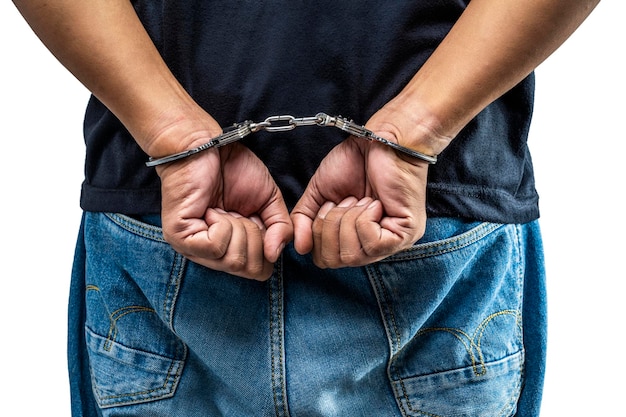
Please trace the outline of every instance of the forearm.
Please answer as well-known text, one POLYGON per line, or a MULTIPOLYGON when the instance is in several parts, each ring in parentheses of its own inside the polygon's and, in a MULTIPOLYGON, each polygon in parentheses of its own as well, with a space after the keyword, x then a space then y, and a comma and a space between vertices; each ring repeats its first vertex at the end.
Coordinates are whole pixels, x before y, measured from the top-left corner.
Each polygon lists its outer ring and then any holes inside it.
POLYGON ((119 118, 146 152, 157 156, 182 150, 187 144, 164 143, 154 144, 154 139, 161 136, 161 130, 167 128, 169 118, 173 124, 182 114, 198 107, 176 80, 167 67, 138 18, 129 0, 57 0, 53 1, 39 0, 14 0, 15 4, 35 32, 61 63, 65 66, 100 100, 119 118))
POLYGON ((485 107, 517 84, 531 72, 570 36, 595 7, 599 0, 472 0, 464 13, 441 44, 402 92, 394 99, 393 108, 405 112, 406 119, 423 127, 423 131, 432 133, 403 139, 409 141, 401 144, 428 153, 438 154, 464 126, 485 107))

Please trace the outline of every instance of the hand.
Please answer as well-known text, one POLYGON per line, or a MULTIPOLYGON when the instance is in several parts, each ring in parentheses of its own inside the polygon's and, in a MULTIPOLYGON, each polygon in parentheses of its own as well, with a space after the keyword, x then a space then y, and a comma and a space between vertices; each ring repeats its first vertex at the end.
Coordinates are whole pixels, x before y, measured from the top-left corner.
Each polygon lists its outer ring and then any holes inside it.
POLYGON ((164 236, 174 249, 191 260, 207 267, 247 278, 266 280, 272 275, 273 267, 285 244, 292 239, 293 227, 281 193, 265 166, 250 150, 239 144, 232 144, 223 148, 208 150, 189 158, 157 168, 162 184, 162 219, 164 236))
MULTIPOLYGON (((423 235, 425 228, 425 194, 427 171, 427 163, 401 156, 389 147, 360 138, 350 137, 332 150, 324 159, 292 212, 295 234, 295 248, 301 254, 312 252, 315 264, 322 268, 337 268, 347 266, 361 266, 380 260, 409 247, 423 235)), ((377 134, 391 140, 390 133, 377 130, 377 134)))

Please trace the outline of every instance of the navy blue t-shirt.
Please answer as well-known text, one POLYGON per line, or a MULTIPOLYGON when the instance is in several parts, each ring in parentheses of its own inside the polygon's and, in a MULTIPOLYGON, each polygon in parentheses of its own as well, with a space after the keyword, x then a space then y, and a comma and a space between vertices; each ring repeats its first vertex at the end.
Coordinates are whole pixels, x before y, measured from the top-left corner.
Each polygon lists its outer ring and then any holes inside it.
MULTIPOLYGON (((224 127, 246 120, 259 122, 272 115, 313 116, 319 112, 348 117, 361 125, 404 87, 440 42, 463 11, 468 1, 454 0, 403 1, 365 0, 282 1, 136 0, 133 4, 158 49, 173 73, 195 100, 224 127)), ((439 162, 429 168, 427 211, 430 216, 450 216, 506 223, 521 223, 536 219, 539 214, 530 155, 526 143, 532 111, 534 80, 531 75, 473 119, 439 157, 439 162)), ((117 119, 97 99, 91 98, 85 116, 86 164, 80 206, 87 211, 113 211, 133 215, 160 212, 160 183, 154 169, 145 166, 147 157, 117 119)), ((290 208, 294 205, 323 157, 347 135, 337 129, 310 126, 280 133, 257 132, 243 141, 268 165, 290 208)))

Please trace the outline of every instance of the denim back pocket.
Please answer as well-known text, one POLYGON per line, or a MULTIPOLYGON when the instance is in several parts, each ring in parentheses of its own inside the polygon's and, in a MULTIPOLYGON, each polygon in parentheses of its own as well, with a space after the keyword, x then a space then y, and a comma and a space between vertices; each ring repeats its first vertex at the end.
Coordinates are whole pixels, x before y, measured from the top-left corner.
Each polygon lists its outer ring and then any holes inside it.
POLYGON ((85 332, 94 394, 99 406, 103 408, 148 402, 173 396, 182 372, 187 352, 186 347, 174 333, 172 323, 172 315, 185 263, 183 258, 172 250, 163 240, 160 229, 122 215, 87 213, 85 225, 85 238, 87 250, 86 271, 86 315, 85 332))
POLYGON ((517 227, 487 223, 469 224, 450 219, 434 219, 430 225, 430 241, 420 241, 410 249, 369 267, 370 278, 379 301, 391 349, 388 373, 400 408, 404 416, 457 417, 499 417, 513 415, 521 389, 524 352, 523 351, 521 310, 523 277, 523 265, 517 227))

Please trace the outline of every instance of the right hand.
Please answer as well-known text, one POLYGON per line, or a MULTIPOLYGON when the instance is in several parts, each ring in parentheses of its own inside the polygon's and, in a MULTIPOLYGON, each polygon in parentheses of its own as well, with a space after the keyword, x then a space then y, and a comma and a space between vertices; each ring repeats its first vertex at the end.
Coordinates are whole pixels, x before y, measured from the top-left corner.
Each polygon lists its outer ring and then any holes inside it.
POLYGON ((194 262, 213 269, 256 280, 266 280, 272 275, 273 267, 284 247, 293 238, 293 227, 281 193, 265 165, 248 149, 242 145, 235 143, 222 148, 208 150, 179 161, 157 167, 162 186, 162 221, 164 238, 175 250, 194 262))
MULTIPOLYGON (((426 162, 404 157, 385 145, 358 138, 350 137, 338 145, 324 158, 292 212, 295 229, 295 249, 301 254, 311 252, 316 265, 321 268, 334 268, 363 266, 380 260, 409 247, 423 235, 426 223, 425 195, 428 166, 426 162)), ((391 132, 376 131, 389 137, 391 132)))

